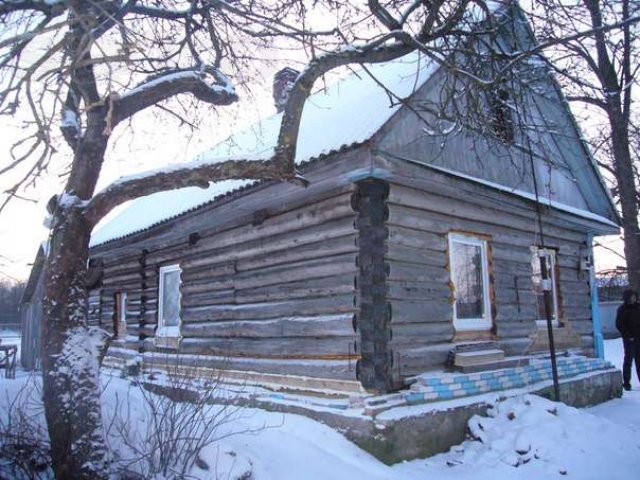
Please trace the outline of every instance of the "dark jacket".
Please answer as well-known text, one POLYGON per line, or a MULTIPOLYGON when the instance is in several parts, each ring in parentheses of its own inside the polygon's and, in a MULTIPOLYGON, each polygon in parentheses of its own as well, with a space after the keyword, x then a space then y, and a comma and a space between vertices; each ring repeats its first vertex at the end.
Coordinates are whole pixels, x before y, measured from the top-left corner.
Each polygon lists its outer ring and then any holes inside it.
POLYGON ((616 319, 616 326, 623 338, 633 338, 640 339, 640 303, 630 303, 631 294, 632 295, 636 294, 632 291, 625 291, 623 299, 624 303, 618 309, 616 319))

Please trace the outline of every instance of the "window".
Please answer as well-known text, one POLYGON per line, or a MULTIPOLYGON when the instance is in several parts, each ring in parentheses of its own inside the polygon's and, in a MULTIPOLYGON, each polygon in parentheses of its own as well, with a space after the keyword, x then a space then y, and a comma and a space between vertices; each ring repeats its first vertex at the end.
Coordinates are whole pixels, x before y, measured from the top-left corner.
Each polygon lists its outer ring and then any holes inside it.
POLYGON ((181 278, 181 270, 178 264, 159 268, 159 290, 158 313, 158 325, 157 336, 162 337, 179 337, 180 333, 180 308, 181 296, 180 292, 181 278))
POLYGON ((114 333, 117 338, 125 337, 126 332, 127 324, 126 326, 127 294, 125 291, 120 291, 115 293, 115 305, 114 328, 114 333))
POLYGON ((549 249, 544 249, 536 247, 532 247, 532 260, 531 258, 533 291, 534 291, 536 306, 536 321, 539 326, 546 326, 546 316, 544 298, 544 289, 551 291, 551 315, 553 325, 558 326, 558 304, 556 266, 556 251, 549 249), (543 278, 541 270, 541 261, 542 257, 545 261, 547 269, 547 277, 546 282, 543 278))
POLYGON ((451 233, 449 237, 449 251, 452 283, 454 298, 454 327, 458 330, 489 330, 492 324, 490 303, 487 252, 487 245, 486 241, 473 236, 451 233))
POLYGON ((495 135, 504 142, 509 143, 513 142, 514 138, 514 129, 511 108, 509 104, 509 95, 507 91, 503 89, 497 89, 490 92, 490 106, 492 118, 490 124, 495 135))

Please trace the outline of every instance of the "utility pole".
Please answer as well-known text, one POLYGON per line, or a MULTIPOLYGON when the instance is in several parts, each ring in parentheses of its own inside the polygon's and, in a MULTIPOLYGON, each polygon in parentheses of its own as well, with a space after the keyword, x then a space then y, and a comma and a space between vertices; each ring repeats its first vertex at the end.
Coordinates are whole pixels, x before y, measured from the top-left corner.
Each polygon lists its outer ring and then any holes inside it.
POLYGON ((554 396, 554 401, 560 401, 559 385, 557 365, 555 345, 553 331, 552 305, 553 299, 553 295, 552 291, 553 285, 549 271, 550 266, 547 263, 547 255, 545 249, 539 249, 538 254, 542 279, 541 283, 543 294, 545 314, 551 360, 553 384, 554 396))

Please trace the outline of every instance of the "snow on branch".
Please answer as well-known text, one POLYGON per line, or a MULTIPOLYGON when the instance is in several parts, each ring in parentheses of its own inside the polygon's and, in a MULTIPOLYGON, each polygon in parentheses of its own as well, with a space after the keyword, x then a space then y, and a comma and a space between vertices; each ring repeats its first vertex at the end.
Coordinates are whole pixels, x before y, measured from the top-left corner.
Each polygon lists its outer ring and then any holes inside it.
POLYGON ((79 112, 78 97, 74 88, 70 87, 61 114, 62 118, 60 128, 64 138, 68 144, 72 149, 76 148, 78 140, 81 134, 81 128, 79 112))
MULTIPOLYGON (((116 206, 131 199, 163 191, 195 186, 206 188, 210 182, 237 179, 275 179, 305 184, 305 180, 297 175, 294 163, 303 108, 316 80, 329 71, 341 66, 363 63, 383 63, 397 59, 413 51, 417 47, 409 42, 406 32, 395 31, 385 35, 385 42, 375 41, 352 48, 343 48, 315 58, 297 78, 288 96, 281 122, 277 145, 270 157, 258 159, 244 158, 240 159, 226 158, 216 162, 196 163, 149 172, 119 180, 95 195, 89 203, 85 212, 85 217, 93 226, 116 206)), ((140 110, 178 93, 187 92, 195 93, 194 86, 205 86, 207 95, 213 95, 212 100, 221 101, 217 96, 227 94, 226 99, 236 98, 230 81, 218 71, 208 67, 205 71, 215 76, 217 84, 207 84, 202 78, 202 70, 175 71, 150 79, 126 94, 113 100, 113 125, 140 110)))
MULTIPOLYGON (((305 184, 304 180, 297 176, 294 164, 302 111, 315 81, 325 73, 339 66, 356 63, 381 63, 396 59, 410 52, 414 47, 399 42, 381 47, 378 42, 350 49, 341 49, 317 58, 299 75, 288 97, 283 116, 277 145, 272 155, 266 159, 230 158, 214 162, 201 162, 158 170, 121 179, 95 195, 89 203, 85 212, 85 218, 94 225, 117 205, 134 198, 164 191, 195 186, 206 188, 210 182, 235 179, 276 179, 305 184)), ((202 99, 194 90, 205 85, 206 91, 197 93, 209 95, 218 104, 222 101, 236 98, 231 82, 218 71, 211 68, 204 69, 216 78, 216 84, 210 85, 203 80, 201 71, 194 70, 176 71, 150 79, 126 94, 113 100, 113 125, 140 110, 181 92, 190 92, 202 99)))
POLYGON ((84 216, 93 226, 116 206, 128 200, 163 191, 195 186, 203 188, 207 188, 211 182, 235 179, 268 179, 295 180, 295 173, 282 171, 273 160, 237 159, 230 158, 223 161, 205 162, 196 162, 189 164, 168 167, 122 178, 112 184, 96 194, 89 202, 84 216))
POLYGON ((174 70, 149 79, 123 95, 117 96, 112 96, 111 101, 112 116, 110 124, 112 127, 142 110, 182 93, 191 93, 201 101, 216 105, 228 105, 235 102, 238 98, 232 83, 229 78, 213 67, 195 68, 185 70, 174 70))
POLYGON ((274 161, 285 171, 293 171, 300 125, 304 105, 316 80, 323 75, 333 69, 350 64, 367 63, 381 63, 391 61, 411 52, 416 48, 403 42, 407 34, 401 31, 394 31, 385 36, 386 39, 395 37, 401 41, 381 46, 377 41, 355 48, 344 48, 318 57, 311 61, 307 67, 298 77, 289 93, 284 111, 275 154, 274 161))
POLYGON ((193 13, 191 8, 187 8, 179 10, 177 9, 173 9, 161 8, 156 6, 142 5, 133 5, 128 11, 133 14, 141 15, 148 17, 169 20, 177 20, 186 18, 193 13))
MULTIPOLYGON (((392 30, 368 43, 357 45, 353 44, 319 56, 313 59, 295 81, 289 93, 282 117, 277 143, 271 156, 257 160, 248 158, 239 159, 227 158, 215 163, 198 163, 170 170, 166 169, 120 180, 95 195, 87 207, 84 215, 93 226, 115 206, 134 198, 164 191, 194 186, 205 188, 212 182, 236 179, 274 179, 304 183, 296 174, 295 161, 300 124, 305 103, 311 92, 315 81, 330 70, 351 64, 369 64, 389 62, 420 48, 427 42, 432 42, 452 32, 446 28, 438 28, 431 32, 423 30, 414 37, 401 29, 392 30)), ((185 70, 173 70, 151 78, 123 95, 112 98, 110 125, 114 125, 139 111, 180 93, 191 93, 201 100, 218 105, 232 103, 237 97, 229 80, 213 67, 204 67, 185 70), (206 77, 213 77, 213 83, 207 82, 206 77)), ((453 11, 453 16, 458 20, 460 9, 453 11)), ((387 16, 378 4, 380 15, 387 16)), ((393 25, 390 16, 387 23, 393 25)))
POLYGON ((0 0, 0 16, 20 11, 26 11, 28 10, 41 12, 48 16, 52 17, 60 15, 67 10, 67 6, 63 0, 0 0))

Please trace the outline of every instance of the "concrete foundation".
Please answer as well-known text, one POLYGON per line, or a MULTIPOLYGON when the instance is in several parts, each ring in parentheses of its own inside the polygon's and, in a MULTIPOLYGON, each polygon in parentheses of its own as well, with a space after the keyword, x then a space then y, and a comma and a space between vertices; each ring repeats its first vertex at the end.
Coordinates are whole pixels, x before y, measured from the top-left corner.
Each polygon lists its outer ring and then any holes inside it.
MULTIPOLYGON (((386 463, 390 464, 406 460, 426 457, 447 451, 450 447, 464 441, 467 430, 467 422, 474 414, 485 414, 492 400, 489 395, 484 395, 477 401, 447 408, 445 404, 454 402, 439 402, 430 410, 423 411, 415 415, 397 418, 397 412, 389 410, 380 414, 374 421, 376 427, 374 435, 355 435, 351 433, 345 433, 347 437, 386 463)), ((615 370, 586 375, 563 381, 560 385, 561 402, 576 407, 592 406, 622 395, 621 373, 615 370)), ((552 386, 546 385, 539 389, 534 388, 528 391, 550 398, 554 395, 552 386)), ((506 397, 523 393, 523 390, 512 390, 494 394, 491 398, 506 397)))
MULTIPOLYGON (((349 439, 387 464, 418 458, 422 458, 446 451, 452 446, 461 443, 466 437, 468 420, 475 414, 485 414, 487 409, 499 398, 531 393, 551 398, 553 394, 552 385, 548 381, 522 388, 488 393, 463 398, 412 405, 402 402, 402 394, 373 397, 353 396, 306 400, 299 395, 289 397, 285 394, 272 392, 238 396, 233 399, 233 403, 244 406, 261 408, 270 411, 301 414, 332 427, 349 439), (386 409, 375 409, 377 404, 386 405, 386 409)), ((610 369, 590 372, 560 381, 561 402, 579 408, 594 405, 622 395, 622 382, 620 370, 610 369)), ((189 400, 189 392, 179 391, 170 387, 148 384, 150 390, 169 395, 177 400, 189 400)))

